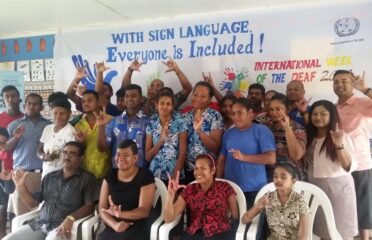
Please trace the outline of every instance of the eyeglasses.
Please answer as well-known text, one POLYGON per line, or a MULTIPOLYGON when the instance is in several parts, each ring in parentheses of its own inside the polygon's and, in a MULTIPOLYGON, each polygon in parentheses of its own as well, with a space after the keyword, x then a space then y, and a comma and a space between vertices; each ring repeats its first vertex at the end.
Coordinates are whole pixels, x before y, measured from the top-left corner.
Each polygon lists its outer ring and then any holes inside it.
POLYGON ((75 152, 72 152, 62 151, 62 155, 64 156, 73 157, 79 157, 80 156, 79 153, 75 152))

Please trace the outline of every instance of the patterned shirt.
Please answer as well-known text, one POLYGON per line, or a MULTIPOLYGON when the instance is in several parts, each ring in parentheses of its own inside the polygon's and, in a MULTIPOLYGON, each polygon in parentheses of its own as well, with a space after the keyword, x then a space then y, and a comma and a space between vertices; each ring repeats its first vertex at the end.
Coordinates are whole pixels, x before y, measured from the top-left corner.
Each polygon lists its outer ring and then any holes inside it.
POLYGON ((127 139, 131 139, 137 143, 138 148, 138 157, 137 166, 142 167, 145 165, 144 152, 146 132, 146 128, 149 123, 149 118, 140 111, 138 112, 133 120, 130 121, 125 110, 122 115, 114 118, 109 122, 105 129, 106 139, 108 145, 111 146, 112 154, 112 167, 117 168, 116 164, 115 159, 116 150, 121 141, 127 139))
MULTIPOLYGON (((304 167, 304 163, 303 159, 296 161, 289 158, 288 147, 285 135, 285 130, 281 128, 282 129, 277 129, 273 123, 268 123, 266 124, 270 129, 274 135, 276 146, 276 164, 283 163, 290 163, 296 167, 297 173, 297 178, 300 180, 306 180, 306 175, 304 167)), ((306 146, 307 141, 307 137, 306 132, 304 127, 298 123, 290 119, 290 126, 293 131, 297 141, 302 143, 306 146)), ((272 181, 273 176, 273 172, 275 166, 267 166, 269 181, 272 181)))
MULTIPOLYGON (((84 160, 81 167, 95 175, 95 177, 99 179, 103 178, 106 174, 110 165, 110 160, 111 152, 100 152, 97 147, 97 138, 99 126, 95 125, 92 129, 90 126, 86 118, 87 117, 82 117, 79 122, 75 126, 75 128, 86 134, 85 143, 86 148, 84 160)), ((110 117, 112 116, 106 115, 110 117)))
MULTIPOLYGON (((169 131, 168 136, 166 140, 160 148, 158 152, 155 156, 151 161, 149 170, 156 176, 163 180, 167 180, 168 178, 167 173, 171 174, 175 167, 179 154, 179 145, 180 133, 187 131, 187 126, 179 114, 173 114, 173 115, 168 127, 169 131)), ((160 118, 152 120, 146 130, 146 134, 152 136, 154 146, 160 140, 162 129, 160 118)), ((183 178, 185 173, 182 170, 180 177, 183 178)))
POLYGON ((13 133, 16 128, 22 124, 25 128, 25 131, 23 135, 19 140, 15 146, 13 152, 13 157, 14 161, 13 164, 13 168, 19 168, 23 170, 29 170, 42 169, 42 161, 38 158, 37 154, 37 150, 39 143, 40 138, 45 127, 51 123, 50 121, 40 116, 34 123, 28 116, 24 116, 24 117, 14 121, 8 126, 8 130, 11 139, 13 137, 13 133))
MULTIPOLYGON (((195 110, 193 110, 184 114, 183 117, 186 121, 188 132, 188 151, 187 157, 188 169, 193 169, 193 163, 195 162, 195 158, 200 154, 209 153, 208 149, 202 142, 198 134, 194 130, 193 125, 195 118, 194 114, 195 110)), ((202 114, 203 122, 201 129, 201 131, 208 135, 210 134, 212 130, 224 130, 223 123, 223 119, 220 113, 208 107, 202 114)))
POLYGON ((196 183, 188 185, 181 194, 181 197, 185 200, 190 211, 190 224, 186 231, 193 236, 199 229, 203 230, 204 237, 210 237, 216 234, 228 231, 230 230, 230 222, 227 214, 229 207, 228 202, 228 198, 235 193, 232 187, 227 182, 221 181, 214 181, 213 183, 206 193, 202 191, 200 185, 196 183))
POLYGON ((35 230, 45 227, 49 231, 60 225, 67 216, 76 211, 84 205, 98 201, 98 190, 96 180, 92 174, 80 168, 76 170, 75 174, 68 178, 64 178, 63 173, 63 169, 52 172, 46 175, 42 181, 42 185, 36 192, 32 193, 34 199, 40 202, 45 201, 41 209, 40 216, 30 223, 31 227, 35 230))
POLYGON ((292 191, 287 201, 283 206, 281 203, 278 196, 277 191, 269 192, 269 201, 271 204, 271 206, 265 209, 268 223, 271 234, 269 240, 298 240, 299 223, 301 215, 309 215, 310 211, 308 206, 301 195, 294 191, 292 191))

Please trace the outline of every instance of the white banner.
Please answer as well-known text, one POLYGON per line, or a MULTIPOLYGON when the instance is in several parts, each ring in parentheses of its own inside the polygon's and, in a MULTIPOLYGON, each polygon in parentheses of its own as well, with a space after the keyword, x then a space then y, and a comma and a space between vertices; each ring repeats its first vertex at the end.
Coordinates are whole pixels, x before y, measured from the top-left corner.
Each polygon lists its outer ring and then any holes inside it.
POLYGON ((162 63, 169 56, 174 59, 193 84, 202 79, 202 72, 210 72, 216 83, 223 92, 227 90, 246 96, 248 86, 256 82, 265 84, 266 89, 274 89, 285 93, 285 85, 292 80, 302 81, 305 85, 306 97, 313 96, 313 101, 317 99, 327 99, 335 101, 336 97, 333 92, 331 78, 334 70, 341 69, 353 70, 355 74, 361 74, 364 70, 368 86, 372 86, 372 40, 372 13, 372 2, 363 1, 350 4, 302 6, 228 12, 217 14, 192 16, 172 19, 148 21, 75 30, 61 31, 56 37, 55 51, 56 67, 56 78, 55 89, 64 91, 74 77, 77 65, 86 66, 87 77, 83 81, 91 88, 95 81, 94 62, 105 61, 110 68, 105 74, 105 81, 110 82, 115 90, 120 87, 122 76, 132 60, 137 59, 146 63, 141 68, 141 72, 133 73, 133 82, 145 87, 152 79, 159 78, 165 81, 166 86, 170 86, 177 90, 181 88, 174 73, 165 73, 166 68, 162 63))

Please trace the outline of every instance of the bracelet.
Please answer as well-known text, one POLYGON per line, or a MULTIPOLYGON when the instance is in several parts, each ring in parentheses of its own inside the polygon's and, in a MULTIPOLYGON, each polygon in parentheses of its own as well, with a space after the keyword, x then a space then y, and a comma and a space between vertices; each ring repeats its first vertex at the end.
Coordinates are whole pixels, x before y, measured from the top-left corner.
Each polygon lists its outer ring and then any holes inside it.
POLYGON ((128 71, 133 72, 134 70, 132 68, 128 67, 128 71))
POLYGON ((372 89, 371 88, 367 88, 363 93, 366 95, 368 95, 368 94, 372 89))
POLYGON ((72 215, 68 215, 67 218, 73 222, 76 220, 72 215))

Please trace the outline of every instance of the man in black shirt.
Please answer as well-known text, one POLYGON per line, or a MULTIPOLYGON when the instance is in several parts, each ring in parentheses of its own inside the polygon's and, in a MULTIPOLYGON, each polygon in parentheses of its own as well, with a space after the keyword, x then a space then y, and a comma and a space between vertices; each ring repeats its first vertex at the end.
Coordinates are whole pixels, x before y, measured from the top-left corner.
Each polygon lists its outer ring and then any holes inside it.
POLYGON ((28 240, 61 239, 70 238, 73 221, 84 217, 92 213, 94 209, 94 204, 98 198, 98 193, 94 176, 79 167, 83 161, 84 147, 81 143, 72 141, 66 144, 62 152, 63 158, 63 169, 52 172, 46 175, 42 181, 42 185, 36 192, 30 193, 25 187, 25 177, 28 172, 17 171, 13 173, 13 180, 24 204, 31 208, 33 208, 43 201, 45 201, 41 209, 40 216, 33 220, 27 225, 23 226, 3 239, 25 239, 26 235, 28 240))

